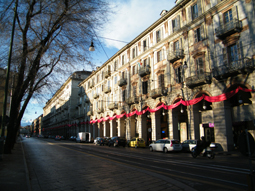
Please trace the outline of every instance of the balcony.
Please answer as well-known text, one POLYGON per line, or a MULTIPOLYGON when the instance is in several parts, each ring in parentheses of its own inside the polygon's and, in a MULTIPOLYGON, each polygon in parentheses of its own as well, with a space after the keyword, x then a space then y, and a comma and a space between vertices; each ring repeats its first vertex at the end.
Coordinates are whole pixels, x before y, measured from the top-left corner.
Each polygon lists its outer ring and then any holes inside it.
POLYGON ((87 114, 87 116, 92 116, 93 115, 93 111, 88 111, 87 114))
POLYGON ((151 73, 150 68, 151 67, 147 66, 145 67, 141 67, 139 70, 139 76, 142 77, 143 77, 151 73))
POLYGON ((85 98, 85 103, 89 103, 90 102, 89 98, 85 98))
POLYGON ((191 88, 205 84, 207 84, 211 83, 211 76, 210 72, 205 72, 202 74, 197 74, 193 76, 186 78, 186 85, 190 88, 191 88))
POLYGON ((246 73, 252 72, 255 68, 253 59, 243 59, 233 62, 229 63, 226 65, 219 66, 212 69, 212 73, 214 78, 218 80, 220 79, 227 78, 232 76, 236 76, 237 74, 246 73))
POLYGON ((97 93, 96 92, 93 96, 94 100, 95 99, 99 98, 99 94, 97 93))
POLYGON ((123 78, 118 81, 118 85, 121 87, 125 85, 127 85, 127 80, 124 78, 123 78))
POLYGON ((108 93, 111 92, 111 87, 110 86, 108 87, 104 87, 104 93, 108 93))
POLYGON ((218 38, 221 39, 221 40, 234 33, 239 32, 241 31, 242 25, 241 21, 238 20, 238 19, 234 19, 225 24, 215 29, 215 33, 218 38))
POLYGON ((108 105, 108 109, 112 110, 117 109, 118 109, 118 104, 116 103, 112 103, 108 105))
POLYGON ((108 71, 105 71, 105 73, 104 77, 107 78, 111 75, 111 71, 110 70, 106 70, 108 71))
POLYGON ((176 50, 172 52, 169 51, 167 58, 170 63, 173 63, 178 60, 184 58, 184 50, 182 49, 178 49, 180 50, 176 50))
POLYGON ((163 95, 166 95, 167 93, 167 88, 163 87, 161 87, 151 90, 150 95, 153 99, 157 99, 155 98, 159 97, 163 95))
POLYGON ((132 97, 128 97, 126 100, 126 103, 129 105, 131 105, 139 102, 139 98, 136 96, 130 96, 132 97))

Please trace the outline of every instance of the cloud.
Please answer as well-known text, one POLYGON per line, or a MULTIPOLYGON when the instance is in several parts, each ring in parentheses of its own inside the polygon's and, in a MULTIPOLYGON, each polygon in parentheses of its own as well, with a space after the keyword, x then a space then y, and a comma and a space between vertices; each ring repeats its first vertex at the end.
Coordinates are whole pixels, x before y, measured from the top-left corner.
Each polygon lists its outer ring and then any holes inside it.
MULTIPOLYGON (((159 1, 151 0, 130 0, 126 1, 114 1, 117 7, 115 10, 116 14, 111 16, 110 21, 106 24, 105 28, 100 35, 100 36, 112 39, 120 40, 121 41, 130 42, 151 25, 160 18, 160 14, 162 10, 168 10, 172 9, 175 5, 174 1, 164 0, 159 1)), ((116 41, 103 39, 105 46, 109 48, 116 48, 121 49, 126 44, 116 41)))

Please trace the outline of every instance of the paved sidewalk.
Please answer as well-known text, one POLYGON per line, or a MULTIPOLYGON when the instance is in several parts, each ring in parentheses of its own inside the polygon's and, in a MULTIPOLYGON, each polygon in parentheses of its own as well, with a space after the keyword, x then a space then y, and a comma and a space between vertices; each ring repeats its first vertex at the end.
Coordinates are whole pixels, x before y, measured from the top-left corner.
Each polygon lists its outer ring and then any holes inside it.
POLYGON ((21 141, 19 141, 23 138, 18 138, 18 140, 14 147, 13 151, 12 149, 12 154, 3 154, 3 159, 0 163, 0 190, 3 191, 29 191, 31 190, 28 185, 29 181, 27 167, 25 162, 25 158, 23 149, 21 141))

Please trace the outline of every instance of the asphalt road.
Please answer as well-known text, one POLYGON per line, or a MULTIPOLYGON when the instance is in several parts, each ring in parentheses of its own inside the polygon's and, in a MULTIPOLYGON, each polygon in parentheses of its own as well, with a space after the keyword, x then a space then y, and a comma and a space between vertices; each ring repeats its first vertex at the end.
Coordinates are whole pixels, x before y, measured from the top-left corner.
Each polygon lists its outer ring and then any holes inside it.
MULTIPOLYGON (((119 147, 97 146, 93 144, 79 143, 68 141, 56 141, 53 139, 46 139, 30 138, 23 141, 30 177, 32 190, 124 190, 199 190, 203 191, 220 190, 247 190, 247 175, 250 171, 248 158, 240 156, 216 155, 215 159, 209 159, 205 157, 192 158, 190 153, 174 152, 165 153, 159 152, 150 152, 148 148, 136 148, 119 147)), ((255 163, 252 161, 253 169, 255 169, 255 163)))

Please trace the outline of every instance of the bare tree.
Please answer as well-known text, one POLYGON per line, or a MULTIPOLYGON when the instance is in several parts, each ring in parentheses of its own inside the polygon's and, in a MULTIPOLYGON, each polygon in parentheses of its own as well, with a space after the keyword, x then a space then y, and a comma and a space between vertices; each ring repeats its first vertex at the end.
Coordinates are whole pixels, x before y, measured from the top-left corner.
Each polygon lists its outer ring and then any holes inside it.
MULTIPOLYGON (((15 143, 16 135, 19 129, 21 120, 28 104, 31 98, 34 94, 40 94, 40 91, 46 86, 50 86, 58 81, 58 77, 73 67, 88 65, 91 59, 88 50, 89 45, 93 36, 95 36, 95 32, 101 29, 105 23, 110 12, 110 5, 104 0, 19 0, 13 50, 12 64, 12 70, 16 70, 16 84, 14 88, 13 96, 10 114, 11 119, 7 128, 7 136, 4 148, 4 153, 10 153, 15 143)), ((0 37, 2 44, 2 48, 0 51, 0 65, 6 65, 9 40, 13 16, 14 1, 0 0, 0 37)))

